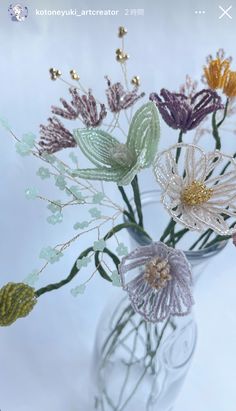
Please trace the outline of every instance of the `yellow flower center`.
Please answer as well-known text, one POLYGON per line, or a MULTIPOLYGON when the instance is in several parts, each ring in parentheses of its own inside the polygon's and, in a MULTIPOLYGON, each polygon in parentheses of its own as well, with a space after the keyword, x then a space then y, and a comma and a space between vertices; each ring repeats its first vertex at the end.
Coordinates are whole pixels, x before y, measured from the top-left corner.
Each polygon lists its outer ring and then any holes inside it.
POLYGON ((199 181, 194 181, 184 189, 181 195, 181 201, 183 204, 191 206, 200 205, 206 202, 211 198, 213 193, 213 189, 207 188, 205 184, 199 181))
POLYGON ((144 278, 151 287, 157 289, 161 289, 166 287, 168 283, 172 278, 171 274, 170 273, 170 266, 167 260, 168 259, 163 259, 159 257, 155 257, 150 261, 146 264, 144 278))

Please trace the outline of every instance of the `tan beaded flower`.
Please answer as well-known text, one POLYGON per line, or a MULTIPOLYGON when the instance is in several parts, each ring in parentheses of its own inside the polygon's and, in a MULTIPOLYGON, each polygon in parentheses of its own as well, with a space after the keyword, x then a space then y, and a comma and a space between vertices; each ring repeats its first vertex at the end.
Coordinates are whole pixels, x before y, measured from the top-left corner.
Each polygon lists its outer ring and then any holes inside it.
POLYGON ((227 97, 232 98, 236 97, 236 72, 230 71, 229 71, 225 80, 223 91, 226 95, 227 97))
POLYGON ((166 209, 174 220, 184 225, 191 230, 203 231, 208 228, 221 235, 230 235, 236 232, 236 226, 229 225, 232 223, 229 217, 236 217, 236 162, 234 158, 218 151, 206 153, 198 146, 191 144, 178 144, 157 155, 154 164, 154 173, 158 182, 162 188, 162 195, 161 200, 166 209), (177 148, 181 149, 181 152, 178 164, 176 162, 176 152, 177 148))
POLYGON ((230 69, 231 57, 227 58, 225 57, 225 53, 223 49, 221 49, 217 52, 215 60, 211 55, 207 57, 207 61, 208 65, 204 67, 204 74, 205 80, 210 88, 214 90, 218 89, 222 89, 224 86, 226 78, 230 69))

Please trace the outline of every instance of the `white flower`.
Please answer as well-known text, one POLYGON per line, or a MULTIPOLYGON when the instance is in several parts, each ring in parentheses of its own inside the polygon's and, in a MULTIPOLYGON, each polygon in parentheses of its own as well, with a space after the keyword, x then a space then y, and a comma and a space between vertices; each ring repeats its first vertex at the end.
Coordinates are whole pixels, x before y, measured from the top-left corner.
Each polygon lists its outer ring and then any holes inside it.
POLYGON ((163 190, 161 200, 164 206, 174 220, 182 224, 191 230, 205 231, 208 227, 218 234, 223 235, 230 235, 236 232, 236 226, 232 227, 229 217, 236 217, 236 163, 233 157, 223 154, 217 150, 213 152, 206 153, 199 147, 192 144, 183 144, 175 145, 164 151, 157 156, 154 162, 154 173, 158 182, 161 186, 163 190), (177 148, 182 149, 178 163, 176 163, 176 152, 177 148))

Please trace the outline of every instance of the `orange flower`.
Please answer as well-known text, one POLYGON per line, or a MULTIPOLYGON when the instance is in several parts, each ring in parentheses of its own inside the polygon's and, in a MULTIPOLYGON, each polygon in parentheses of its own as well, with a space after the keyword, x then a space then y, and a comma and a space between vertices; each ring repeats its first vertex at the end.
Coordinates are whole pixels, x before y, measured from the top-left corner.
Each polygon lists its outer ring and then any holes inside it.
POLYGON ((214 90, 216 89, 223 88, 229 71, 230 65, 230 61, 226 59, 224 60, 218 57, 217 59, 213 60, 210 61, 208 67, 204 67, 204 69, 205 77, 209 87, 214 90))
POLYGON ((224 84, 223 92, 227 95, 227 97, 231 98, 236 97, 236 71, 229 71, 227 74, 224 84))

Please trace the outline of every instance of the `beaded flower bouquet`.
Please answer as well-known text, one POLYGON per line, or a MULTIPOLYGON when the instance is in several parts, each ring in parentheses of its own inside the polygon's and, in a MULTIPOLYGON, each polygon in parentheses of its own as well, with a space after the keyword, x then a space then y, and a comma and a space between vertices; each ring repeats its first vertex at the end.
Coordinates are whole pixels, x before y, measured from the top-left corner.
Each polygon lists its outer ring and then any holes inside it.
POLYGON ((39 252, 39 258, 44 262, 39 270, 32 273, 21 283, 10 282, 0 288, 0 326, 8 326, 30 313, 43 294, 49 294, 70 283, 72 297, 86 292, 86 288, 95 276, 99 276, 121 290, 98 326, 93 365, 93 410, 147 410, 170 411, 188 369, 196 343, 196 328, 191 311, 194 302, 192 290, 194 271, 203 258, 215 255, 236 232, 235 220, 236 212, 236 154, 224 154, 221 150, 221 132, 234 132, 231 122, 235 114, 234 99, 236 95, 236 72, 231 71, 231 59, 225 57, 223 50, 219 50, 214 58, 209 56, 203 72, 203 87, 187 75, 185 84, 173 92, 166 89, 146 95, 140 91, 140 80, 137 75, 130 79, 127 73, 127 55, 124 42, 127 30, 120 26, 118 33, 121 43, 116 52, 116 59, 122 69, 123 81, 114 83, 109 77, 105 77, 106 88, 104 100, 100 103, 91 90, 83 86, 76 71, 71 69, 71 84, 65 80, 58 69, 50 69, 51 79, 63 81, 69 88, 70 100, 62 98, 60 106, 52 106, 52 113, 47 125, 41 125, 39 138, 27 133, 20 140, 5 122, 5 129, 14 137, 16 150, 22 157, 32 155, 42 163, 37 173, 40 179, 56 184, 61 199, 47 198, 35 188, 26 188, 26 198, 44 200, 50 213, 47 223, 55 225, 63 223, 63 214, 68 208, 76 206, 90 217, 75 222, 71 238, 58 246, 48 245, 39 252), (76 241, 79 255, 62 279, 43 287, 39 286, 41 274, 53 264, 58 262, 76 241), (154 193, 159 207, 155 213, 145 214, 147 193, 140 191, 138 176, 145 168, 151 168, 157 181, 154 193), (162 151, 158 147, 160 136, 160 121, 177 131, 176 143, 162 151), (159 211, 161 207, 166 217, 166 228, 160 232, 159 211), (213 148, 210 153, 201 148, 205 139, 211 140, 213 148), (147 217, 156 228, 154 238, 146 226, 147 217), (84 249, 84 238, 92 233, 94 237, 89 247, 84 249), (119 192, 115 197, 108 195, 107 183, 119 192), (122 242, 121 235, 125 232, 133 240, 127 245, 122 242), (61 119, 72 120, 72 131, 66 128, 61 119), (188 246, 183 251, 181 245, 186 237, 188 246), (87 160, 87 168, 81 167, 79 162, 87 160), (196 233, 193 242, 190 233, 196 233))

